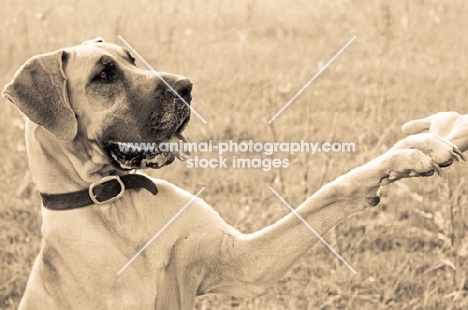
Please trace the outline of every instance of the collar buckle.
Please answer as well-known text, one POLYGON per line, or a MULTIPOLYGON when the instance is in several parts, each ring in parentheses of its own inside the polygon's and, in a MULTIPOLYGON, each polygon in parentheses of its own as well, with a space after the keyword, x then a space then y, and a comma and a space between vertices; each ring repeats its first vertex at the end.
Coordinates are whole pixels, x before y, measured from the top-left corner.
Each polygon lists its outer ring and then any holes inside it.
POLYGON ((125 186, 123 182, 120 178, 119 176, 115 175, 113 176, 107 176, 96 182, 91 184, 89 188, 89 196, 93 203, 97 205, 101 205, 113 202, 122 197, 125 191, 125 186), (106 200, 100 201, 98 200, 96 194, 95 196, 94 189, 95 187, 100 185, 104 185, 105 183, 112 182, 112 181, 116 181, 119 183, 120 187, 120 191, 117 195, 106 200))

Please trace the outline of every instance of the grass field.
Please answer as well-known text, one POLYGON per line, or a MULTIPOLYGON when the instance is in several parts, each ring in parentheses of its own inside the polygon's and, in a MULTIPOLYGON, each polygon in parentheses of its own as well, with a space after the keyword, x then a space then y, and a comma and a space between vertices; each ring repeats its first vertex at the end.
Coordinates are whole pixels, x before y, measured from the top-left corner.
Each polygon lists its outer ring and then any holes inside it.
MULTIPOLYGON (((172 3, 157 1, 69 1, 47 0, 39 2, 4 0, 0 16, 0 82, 8 83, 20 65, 33 55, 76 44, 98 36, 118 44, 121 34, 155 69, 185 75, 194 83, 193 106, 209 123, 204 124, 194 116, 186 132, 189 139, 196 141, 211 139, 216 141, 252 139, 258 141, 348 141, 356 143, 356 152, 289 156, 290 168, 266 172, 259 169, 189 169, 180 162, 149 174, 169 181, 193 193, 206 186, 202 196, 229 223, 245 233, 270 225, 289 211, 267 188, 272 186, 295 207, 325 183, 382 153, 403 137, 399 128, 404 122, 440 111, 453 110, 467 114, 468 76, 468 2, 462 0, 374 1, 253 0, 233 2, 217 0, 183 0, 172 3), (266 122, 353 36, 358 38, 270 125, 266 122)), ((321 243, 311 249, 267 295, 258 298, 238 299, 225 296, 205 296, 198 299, 196 309, 468 309, 468 209, 467 164, 456 164, 445 171, 444 177, 408 180, 387 189, 380 205, 351 218, 338 226, 332 235, 325 236, 358 272, 355 276, 321 243)), ((39 249, 41 220, 39 195, 29 183, 27 157, 25 152, 23 118, 13 105, 2 99, 0 118, 1 127, 0 256, 0 309, 16 309, 26 284, 32 263, 39 249)))

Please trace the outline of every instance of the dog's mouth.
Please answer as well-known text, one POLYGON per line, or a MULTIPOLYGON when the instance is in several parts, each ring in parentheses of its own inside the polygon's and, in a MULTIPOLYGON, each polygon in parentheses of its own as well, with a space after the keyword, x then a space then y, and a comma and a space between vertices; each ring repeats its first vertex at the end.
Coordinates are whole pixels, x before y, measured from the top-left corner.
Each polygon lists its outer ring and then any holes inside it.
POLYGON ((182 161, 184 161, 189 158, 190 153, 185 146, 188 141, 182 133, 186 126, 189 120, 185 120, 179 127, 169 140, 158 143, 148 142, 128 142, 107 140, 104 144, 109 154, 117 165, 123 170, 142 169, 150 168, 157 169, 161 168, 172 163, 176 158, 182 161))

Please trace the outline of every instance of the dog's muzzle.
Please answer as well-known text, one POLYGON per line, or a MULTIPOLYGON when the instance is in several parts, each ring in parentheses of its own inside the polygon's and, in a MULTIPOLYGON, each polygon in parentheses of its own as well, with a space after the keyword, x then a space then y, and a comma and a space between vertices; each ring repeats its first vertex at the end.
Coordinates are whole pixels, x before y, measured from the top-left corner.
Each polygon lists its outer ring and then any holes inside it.
MULTIPOLYGON (((182 161, 186 160, 190 154, 187 148, 188 141, 182 133, 188 124, 190 117, 190 108, 192 84, 188 79, 180 79, 170 88, 168 87, 165 91, 166 98, 172 98, 177 106, 172 113, 174 118, 170 121, 173 133, 168 135, 169 138, 157 143, 149 141, 130 142, 116 141, 111 140, 104 143, 104 144, 113 160, 124 170, 152 168, 157 169, 170 164, 177 158, 182 161), (177 121, 173 120, 180 119, 177 121)), ((156 128, 164 125, 167 131, 167 118, 164 123, 158 123, 157 118, 152 125, 156 128)))

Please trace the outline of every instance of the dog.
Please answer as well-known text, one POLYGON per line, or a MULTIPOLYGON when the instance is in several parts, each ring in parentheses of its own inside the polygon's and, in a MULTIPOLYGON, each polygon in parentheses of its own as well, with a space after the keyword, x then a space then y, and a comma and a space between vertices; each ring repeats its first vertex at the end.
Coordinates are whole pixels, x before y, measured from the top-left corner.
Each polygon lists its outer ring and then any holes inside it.
MULTIPOLYGON (((42 243, 19 308, 32 309, 192 309, 196 295, 218 293, 241 297, 260 295, 318 241, 294 213, 290 213, 275 224, 250 234, 241 233, 226 223, 207 203, 170 183, 145 176, 134 169, 161 168, 187 155, 183 151, 165 152, 138 150, 124 153, 117 147, 120 142, 141 141, 159 144, 175 140, 186 141, 183 132, 190 119, 191 82, 182 76, 160 72, 161 79, 150 71, 138 68, 132 55, 122 47, 96 39, 80 45, 33 57, 18 70, 11 82, 4 87, 3 95, 20 109, 27 118, 25 130, 29 164, 36 186, 42 197, 42 243), (160 235, 122 273, 118 273, 158 230, 160 235), (188 207, 168 225, 170 220, 188 203, 188 207)), ((364 165, 354 169, 321 188, 295 210, 321 235, 355 213, 379 204, 379 189, 402 178, 433 175, 456 160, 464 160, 464 156, 453 143, 434 133, 425 133, 404 138, 387 152, 364 165)))

